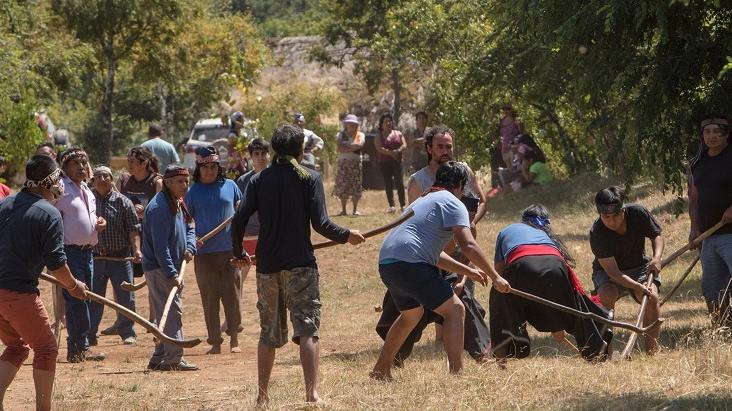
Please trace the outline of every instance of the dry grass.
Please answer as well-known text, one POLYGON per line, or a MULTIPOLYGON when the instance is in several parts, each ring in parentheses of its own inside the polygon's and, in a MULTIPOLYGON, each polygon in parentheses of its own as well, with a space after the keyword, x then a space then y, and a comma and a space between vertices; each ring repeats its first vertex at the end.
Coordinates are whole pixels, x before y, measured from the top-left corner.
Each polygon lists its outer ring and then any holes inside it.
MULTIPOLYGON (((544 334, 532 333, 533 354, 529 359, 511 362, 507 370, 466 361, 466 371, 460 378, 447 375, 445 354, 431 349, 432 330, 427 333, 404 368, 395 372, 396 383, 380 383, 367 378, 382 343, 373 330, 378 316, 372 307, 381 303, 384 287, 378 276, 376 263, 381 237, 357 247, 344 246, 318 251, 324 305, 322 322, 321 393, 329 409, 639 409, 732 409, 732 345, 722 337, 711 335, 699 290, 699 268, 695 269, 677 296, 665 306, 663 315, 669 317, 662 329, 663 352, 652 358, 637 353, 633 361, 591 365, 572 355, 571 351, 544 334)), ((152 345, 151 336, 141 333, 137 347, 123 347, 115 337, 100 337, 100 349, 110 354, 107 362, 76 365, 59 363, 54 405, 59 409, 252 409, 256 383, 255 349, 258 329, 254 299, 254 282, 250 275, 245 284, 243 354, 206 355, 207 344, 186 351, 186 358, 202 366, 197 373, 144 373, 152 345)), ((595 216, 590 203, 595 191, 609 182, 592 176, 584 176, 579 179, 491 200, 489 216, 480 224, 479 242, 490 256, 498 229, 514 221, 520 209, 532 202, 542 202, 551 209, 554 229, 563 235, 578 262, 577 272, 586 287, 590 286, 591 255, 586 235, 595 216)), ((289 344, 279 351, 271 388, 271 409, 305 409, 301 374, 296 346, 289 344)), ((632 198, 656 212, 665 230, 668 254, 684 244, 688 233, 688 217, 672 215, 674 197, 656 192, 650 185, 639 185, 632 198)), ((394 217, 384 213, 386 202, 382 192, 366 192, 362 205, 363 218, 336 217, 337 223, 362 229, 380 225, 394 217)), ((188 286, 184 293, 185 333, 195 336, 205 336, 199 293, 190 271, 188 286)), ((23 367, 6 397, 7 409, 32 408, 31 368, 29 363, 23 367)), ((666 291, 689 263, 689 255, 664 270, 666 291)), ((618 306, 618 318, 630 320, 637 315, 637 304, 626 298, 618 306)), ((146 295, 138 294, 139 310, 146 314, 146 295)), ((627 333, 617 332, 616 350, 627 338, 627 333)), ((479 290, 480 302, 487 306, 487 289, 479 290)), ((339 211, 335 200, 328 200, 331 213, 339 211)), ((109 324, 113 316, 106 310, 103 326, 109 324)), ((42 293, 48 302, 48 287, 42 293)))

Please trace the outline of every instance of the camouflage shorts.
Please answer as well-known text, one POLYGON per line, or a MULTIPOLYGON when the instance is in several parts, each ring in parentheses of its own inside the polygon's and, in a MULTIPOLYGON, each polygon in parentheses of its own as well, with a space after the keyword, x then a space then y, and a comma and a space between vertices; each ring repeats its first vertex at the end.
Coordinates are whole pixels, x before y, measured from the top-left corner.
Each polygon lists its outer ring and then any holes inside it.
POLYGON ((286 310, 290 310, 290 318, 294 331, 292 341, 299 345, 300 337, 319 337, 320 315, 319 273, 316 268, 308 267, 299 267, 294 269, 271 273, 257 273, 257 291, 258 299, 257 306, 260 317, 260 342, 268 346, 278 348, 283 346, 287 343, 288 329, 286 315, 286 310))

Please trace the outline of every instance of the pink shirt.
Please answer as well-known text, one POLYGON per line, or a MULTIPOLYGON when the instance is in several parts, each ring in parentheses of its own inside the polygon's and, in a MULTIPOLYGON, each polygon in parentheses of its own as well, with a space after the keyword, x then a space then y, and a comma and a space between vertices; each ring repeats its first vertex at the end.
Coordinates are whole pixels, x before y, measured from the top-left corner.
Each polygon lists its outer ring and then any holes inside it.
POLYGON ((56 201, 55 205, 62 215, 64 230, 64 244, 81 246, 90 245, 96 245, 98 241, 98 236, 95 228, 97 219, 96 210, 96 203, 94 194, 83 181, 80 186, 67 177, 65 177, 60 181, 64 189, 64 194, 56 201))

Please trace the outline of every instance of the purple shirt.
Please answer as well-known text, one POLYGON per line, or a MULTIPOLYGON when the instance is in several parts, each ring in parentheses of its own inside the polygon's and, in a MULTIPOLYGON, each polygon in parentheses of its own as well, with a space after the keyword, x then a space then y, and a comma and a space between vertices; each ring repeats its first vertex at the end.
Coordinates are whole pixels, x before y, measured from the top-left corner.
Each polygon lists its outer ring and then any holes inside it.
POLYGON ((95 228, 97 219, 96 210, 96 203, 94 194, 84 182, 79 185, 75 183, 68 177, 64 177, 61 181, 61 185, 64 190, 64 194, 56 201, 55 205, 62 215, 64 231, 64 244, 81 246, 90 245, 96 245, 98 241, 98 236, 95 228))

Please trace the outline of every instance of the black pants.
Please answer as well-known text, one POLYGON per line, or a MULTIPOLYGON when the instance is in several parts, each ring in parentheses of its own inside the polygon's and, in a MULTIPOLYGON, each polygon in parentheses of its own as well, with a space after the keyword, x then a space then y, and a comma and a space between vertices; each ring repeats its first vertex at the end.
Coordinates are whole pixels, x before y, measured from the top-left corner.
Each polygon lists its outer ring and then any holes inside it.
POLYGON ((394 207, 393 189, 396 187, 400 205, 403 209, 405 205, 405 190, 403 181, 402 162, 390 161, 386 161, 379 163, 384 180, 386 196, 390 207, 394 207))
POLYGON ((494 144, 490 150, 490 156, 491 178, 491 188, 497 188, 501 183, 499 176, 499 167, 506 167, 503 161, 500 144, 494 144))
MULTIPOLYGON (((490 344, 490 336, 487 324, 484 319, 486 313, 484 309, 476 299, 471 288, 467 284, 460 297, 465 307, 464 348, 474 359, 478 359, 487 354, 490 344)), ((435 312, 425 310, 423 315, 419 322, 408 336, 395 357, 395 362, 400 365, 411 353, 415 343, 420 340, 424 329, 432 322, 442 324, 443 318, 435 312)), ((376 327, 377 333, 384 341, 390 328, 400 314, 391 297, 388 290, 384 297, 381 316, 376 327)), ((458 280, 456 274, 448 274, 445 279, 452 284, 458 280)))
MULTIPOLYGON (((491 338, 494 352, 506 348, 508 357, 525 358, 530 354, 530 342, 526 328, 527 322, 540 332, 554 332, 564 330, 574 336, 583 357, 588 360, 602 360, 606 358, 608 348, 612 339, 612 332, 605 325, 556 310, 511 294, 504 294, 492 289, 489 303, 491 338)), ((560 258, 555 256, 527 256, 518 259, 507 266, 504 277, 514 288, 581 311, 592 312, 609 319, 610 315, 606 310, 592 302, 589 297, 575 290, 569 278, 568 268, 560 258)))

